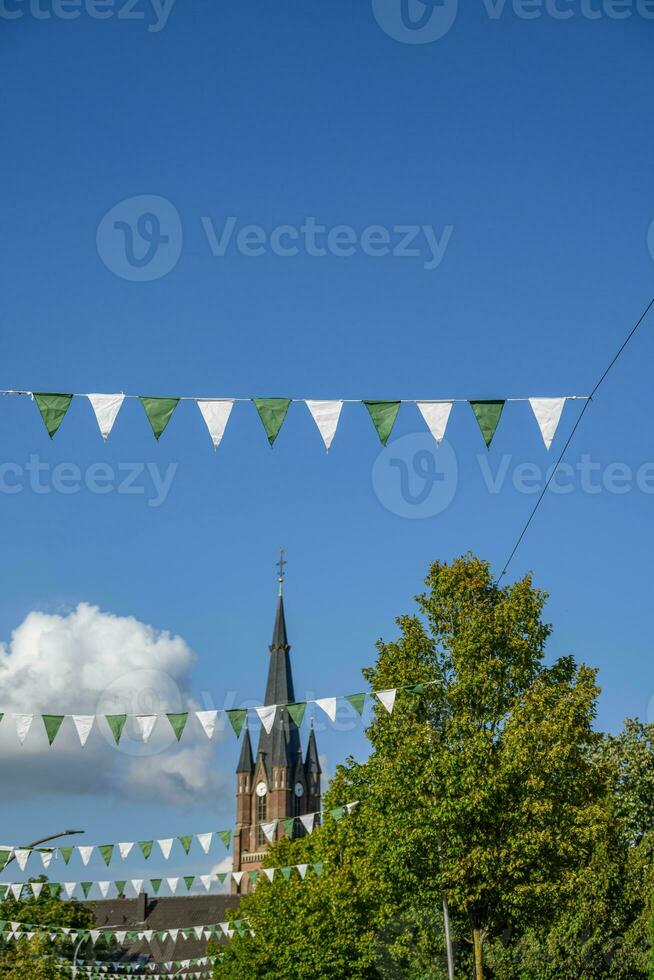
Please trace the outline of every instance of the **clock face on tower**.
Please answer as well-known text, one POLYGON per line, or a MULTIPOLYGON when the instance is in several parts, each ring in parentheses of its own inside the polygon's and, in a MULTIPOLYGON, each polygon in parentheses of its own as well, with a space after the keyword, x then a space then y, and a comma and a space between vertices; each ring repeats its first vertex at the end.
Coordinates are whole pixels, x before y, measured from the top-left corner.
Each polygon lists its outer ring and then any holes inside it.
POLYGON ((304 794, 304 787, 302 783, 296 782, 294 789, 295 795, 300 799, 304 794))
POLYGON ((264 797, 267 793, 267 786, 264 781, 260 781, 256 787, 256 793, 258 797, 264 797))

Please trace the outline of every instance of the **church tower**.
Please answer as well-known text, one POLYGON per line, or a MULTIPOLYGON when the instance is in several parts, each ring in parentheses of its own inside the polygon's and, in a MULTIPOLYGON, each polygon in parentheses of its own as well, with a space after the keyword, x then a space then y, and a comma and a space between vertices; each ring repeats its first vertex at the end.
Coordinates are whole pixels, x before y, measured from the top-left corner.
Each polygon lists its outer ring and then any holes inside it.
MULTIPOLYGON (((237 789, 237 808, 233 870, 245 872, 240 886, 234 888, 238 895, 248 891, 248 871, 259 869, 269 844, 261 828, 261 823, 298 817, 320 810, 321 793, 320 782, 321 773, 315 733, 311 726, 306 755, 303 755, 299 728, 284 706, 295 702, 295 697, 284 608, 283 587, 285 563, 282 550, 279 566, 279 588, 264 704, 278 706, 273 726, 269 735, 262 726, 255 757, 252 751, 249 729, 245 729, 236 773, 237 789)), ((295 819, 293 835, 298 837, 303 830, 300 821, 295 819)), ((285 834, 283 828, 278 826, 275 839, 285 834)))

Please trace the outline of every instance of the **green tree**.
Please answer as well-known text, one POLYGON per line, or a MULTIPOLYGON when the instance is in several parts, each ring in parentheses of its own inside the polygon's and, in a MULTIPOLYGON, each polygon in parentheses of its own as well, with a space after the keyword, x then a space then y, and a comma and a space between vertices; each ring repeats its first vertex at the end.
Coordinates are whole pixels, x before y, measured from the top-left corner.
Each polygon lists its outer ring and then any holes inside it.
POLYGON ((588 860, 602 826, 602 786, 593 757, 599 738, 591 731, 598 691, 594 672, 565 656, 547 667, 543 652, 551 629, 541 620, 545 594, 534 588, 530 577, 500 588, 494 582, 488 564, 468 554, 450 564, 433 563, 416 614, 398 618, 400 637, 392 643, 379 641, 377 663, 363 673, 375 691, 422 683, 424 694, 400 693, 392 716, 379 704, 368 732, 373 752, 363 765, 351 759, 337 771, 326 805, 361 800, 353 817, 325 828, 305 841, 277 846, 269 853, 270 864, 325 860, 325 877, 314 882, 262 884, 241 906, 257 934, 234 941, 216 975, 223 977, 304 978, 439 977, 446 976, 440 916, 443 892, 450 903, 459 962, 472 951, 477 979, 484 976, 484 946, 496 937, 523 930, 551 915, 560 894, 588 860))

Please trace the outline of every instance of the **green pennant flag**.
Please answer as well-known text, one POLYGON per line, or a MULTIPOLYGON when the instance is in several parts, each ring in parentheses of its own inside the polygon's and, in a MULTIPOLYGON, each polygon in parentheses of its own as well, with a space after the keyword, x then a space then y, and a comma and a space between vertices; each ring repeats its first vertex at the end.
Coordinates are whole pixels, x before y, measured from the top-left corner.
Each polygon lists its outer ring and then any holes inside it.
POLYGON ((315 873, 318 877, 322 876, 323 871, 324 867, 324 863, 322 862, 318 862, 313 865, 313 868, 315 873))
POLYGON ((128 931, 126 935, 126 939, 128 943, 132 943, 138 941, 138 933, 135 931, 128 931))
POLYGON ((221 840, 227 849, 229 849, 231 842, 231 830, 217 831, 217 835, 221 840))
POLYGON ((184 850, 187 855, 189 854, 192 843, 193 837, 192 835, 188 835, 179 837, 178 839, 184 850))
POLYGON ((155 938, 160 941, 163 941, 166 935, 166 931, 162 930, 158 930, 155 934, 155 938))
POLYGON ((63 846, 58 849, 66 865, 68 864, 72 855, 74 848, 71 846, 63 846))
POLYGON ((173 413, 179 402, 179 398, 156 397, 140 396, 140 400, 143 406, 149 421, 156 439, 159 440, 167 426, 173 413))
POLYGON ((299 703, 288 704, 287 708, 289 715, 298 727, 300 727, 304 718, 307 706, 307 702, 297 702, 299 703))
POLYGON ((114 940, 114 935, 111 931, 107 930, 105 930, 103 936, 104 934, 104 939, 107 944, 111 944, 114 940))
POLYGON ((287 837, 292 838, 294 831, 295 818, 292 817, 282 820, 282 825, 284 829, 285 833, 287 837))
POLYGON ((61 891, 61 887, 59 883, 53 882, 49 882, 48 887, 49 893, 51 897, 56 898, 58 897, 61 891))
POLYGON ((58 430, 69 407, 73 396, 72 394, 52 393, 38 393, 34 392, 33 395, 51 440, 58 430))
POLYGON ((110 866, 109 865, 113 856, 114 845, 102 845, 98 847, 98 850, 105 862, 106 866, 110 866))
POLYGON ((489 449, 495 433, 505 404, 505 400, 482 400, 480 401, 470 401, 470 405, 473 410, 487 447, 489 449))
POLYGON ((248 873, 249 880, 253 883, 257 881, 258 876, 259 872, 256 870, 249 870, 248 873))
POLYGON ((231 709, 226 711, 228 718, 237 738, 240 736, 242 729, 247 717, 247 709, 231 709))
POLYGON ((361 717, 363 713, 365 702, 366 693, 361 693, 348 696, 344 699, 349 702, 361 717))
POLYGON ((80 884, 85 898, 88 898, 89 893, 91 889, 93 882, 81 882, 80 884))
POLYGON ((127 885, 126 879, 122 881, 115 881, 115 886, 117 890, 118 897, 123 897, 126 889, 126 883, 127 885))
POLYGON ((146 860, 150 857, 153 847, 153 840, 148 841, 139 841, 138 845, 143 855, 146 860))
POLYGON ((185 884, 188 892, 189 891, 190 891, 193 885, 195 880, 195 876, 185 876, 184 879, 185 884))
POLYGON ((256 407, 271 446, 274 444, 286 416, 291 400, 282 398, 254 398, 253 401, 256 407))
POLYGON ((290 867, 282 867, 280 870, 284 880, 288 881, 290 880, 292 868, 290 867))
POLYGON ((6 864, 11 854, 11 850, 0 850, 0 871, 4 870, 6 864))
POLYGON ((224 883, 226 879, 227 875, 226 871, 225 873, 217 873, 216 877, 220 883, 224 883))
POLYGON ((106 720, 109 725, 115 740, 116 744, 119 744, 120 740, 127 718, 127 714, 121 714, 117 715, 105 715, 106 720))
POLYGON ((188 712, 184 713, 167 713, 166 718, 167 716, 177 740, 179 743, 188 719, 188 712))
POLYGON ((52 745, 59 731, 65 716, 63 715, 53 715, 47 714, 42 716, 43 721, 50 746, 52 745))
POLYGON ((155 895, 158 895, 162 883, 162 879, 151 879, 150 882, 155 895))
POLYGON ((414 685, 409 685, 404 687, 404 690, 408 693, 410 693, 418 695, 422 695, 424 692, 424 684, 416 684, 414 685))
POLYGON ((340 806, 328 811, 330 816, 337 822, 341 820, 344 816, 346 811, 346 807, 340 806))
POLYGON ((400 407, 401 401, 372 401, 366 400, 364 401, 381 442, 386 445, 395 423, 400 407))

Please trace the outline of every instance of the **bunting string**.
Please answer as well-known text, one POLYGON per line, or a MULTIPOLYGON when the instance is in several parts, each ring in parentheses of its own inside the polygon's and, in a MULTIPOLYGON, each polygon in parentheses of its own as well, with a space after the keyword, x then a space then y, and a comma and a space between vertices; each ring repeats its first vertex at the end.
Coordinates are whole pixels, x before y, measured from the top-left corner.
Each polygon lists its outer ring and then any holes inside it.
POLYGON ((551 447, 566 401, 578 400, 588 401, 588 395, 572 395, 552 397, 506 397, 498 399, 398 399, 394 400, 342 399, 321 400, 292 398, 166 396, 151 396, 120 393, 68 393, 5 389, 0 394, 27 396, 35 402, 48 434, 52 439, 58 431, 75 397, 87 399, 93 410, 102 437, 105 441, 112 431, 124 400, 139 400, 156 440, 161 438, 180 402, 191 401, 196 403, 215 449, 220 445, 235 403, 248 402, 255 406, 270 446, 275 443, 291 405, 299 402, 306 405, 328 452, 335 436, 344 404, 360 404, 365 406, 379 438, 384 446, 388 442, 402 405, 415 405, 438 445, 444 437, 453 405, 469 404, 487 447, 490 448, 506 403, 529 402, 547 450, 551 447))
POLYGON ((99 941, 121 945, 139 942, 162 942, 169 939, 176 943, 182 940, 207 940, 224 936, 231 938, 235 932, 248 927, 245 920, 236 918, 230 923, 226 921, 211 924, 171 927, 162 930, 150 929, 131 929, 119 926, 112 926, 88 929, 72 927, 60 927, 17 921, 0 921, 0 937, 7 942, 24 938, 39 938, 55 940, 67 940, 73 943, 88 941, 94 945, 99 941))

